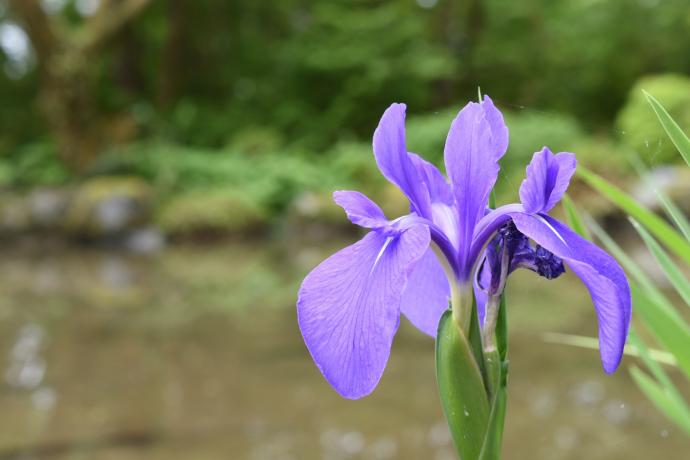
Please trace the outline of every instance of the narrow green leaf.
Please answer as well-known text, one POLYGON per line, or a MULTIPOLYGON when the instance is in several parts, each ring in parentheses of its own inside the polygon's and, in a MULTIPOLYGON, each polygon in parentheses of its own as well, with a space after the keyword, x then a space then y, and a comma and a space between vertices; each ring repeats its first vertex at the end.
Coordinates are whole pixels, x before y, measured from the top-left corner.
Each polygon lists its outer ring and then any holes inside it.
POLYGON ((485 359, 483 349, 483 344, 476 306, 473 301, 473 306, 471 314, 469 337, 468 341, 476 363, 478 364, 480 374, 485 384, 485 388, 488 395, 489 389, 485 365, 485 359))
POLYGON ((640 235, 648 248, 655 258, 660 267, 662 268, 667 277, 683 300, 690 306, 690 282, 681 271, 678 267, 664 250, 649 233, 646 229, 639 224, 635 219, 630 219, 633 226, 640 235))
POLYGON ((681 236, 668 224, 658 216, 641 205, 635 200, 617 187, 611 184, 604 179, 583 167, 578 167, 578 175, 589 184, 621 209, 632 217, 636 219, 644 226, 661 242, 686 262, 690 264, 690 243, 681 236))
POLYGON ((658 118, 667 134, 687 164, 690 166, 690 140, 661 104, 650 94, 643 90, 645 96, 658 118))
POLYGON ((629 343, 636 351, 636 355, 639 356, 652 373, 654 377, 661 385, 665 390, 686 413, 690 416, 690 411, 688 411, 683 398, 674 385, 668 375, 658 361, 654 359, 652 352, 638 335, 634 329, 631 329, 629 335, 629 343))
POLYGON ((687 219, 684 214, 664 193, 657 189, 654 189, 658 199, 664 208, 667 214, 673 221, 677 227, 682 233, 686 240, 690 243, 690 223, 687 219))
POLYGON ((646 295, 637 284, 631 282, 631 288, 635 305, 635 310, 647 326, 654 334, 659 343, 671 353, 675 358, 681 371, 690 379, 690 353, 687 352, 690 347, 690 329, 686 323, 669 314, 666 308, 662 307, 646 295))
POLYGON ((507 361, 508 340, 508 325, 506 293, 501 295, 501 301, 499 305, 499 310, 496 325, 496 341, 501 361, 503 362, 507 361))
POLYGON ((572 200, 568 195, 564 195, 561 200, 561 201, 566 212, 567 220, 571 228, 578 234, 584 238, 591 239, 591 235, 589 233, 577 208, 572 200))
POLYGON ((690 223, 687 219, 684 214, 662 190, 657 187, 648 169, 639 157, 633 156, 630 160, 634 168, 650 189, 654 191, 657 199, 664 209, 666 213, 673 221, 676 226, 683 234, 686 240, 690 241, 690 223))
POLYGON ((651 352, 637 334, 633 328, 629 335, 629 342, 637 351, 642 360, 648 368, 671 402, 676 409, 680 417, 690 423, 690 411, 684 399, 662 367, 657 361, 653 359, 651 352))
MULTIPOLYGON (((593 350, 599 350, 600 346, 598 338, 586 336, 558 333, 553 332, 543 333, 543 340, 547 342, 593 350)), ((657 363, 677 367, 677 363, 672 354, 662 350, 646 348, 646 352, 650 359, 657 363)), ((635 357, 642 357, 638 349, 627 344, 624 350, 624 355, 635 357)))
POLYGON ((500 385, 498 390, 495 395, 491 410, 488 430, 486 439, 480 455, 479 460, 500 460, 501 456, 502 439, 507 403, 507 390, 505 385, 500 385))
POLYGON ((682 410, 676 405, 674 401, 664 390, 659 384, 635 366, 630 368, 631 376, 638 386, 660 411, 666 415, 670 420, 674 422, 687 433, 690 434, 690 420, 682 410))
POLYGON ((496 325, 496 349, 485 353, 485 364, 487 379, 490 383, 491 407, 486 438, 481 453, 480 460, 500 460, 503 432, 505 420, 507 400, 507 383, 508 367, 507 354, 508 342, 507 319, 506 298, 504 293, 501 297, 496 325))
POLYGON ((452 314, 450 310, 444 313, 439 323, 436 345, 436 364, 437 380, 441 402, 457 452, 462 460, 478 459, 485 439, 489 417, 489 404, 483 379, 468 340, 453 321, 452 314))

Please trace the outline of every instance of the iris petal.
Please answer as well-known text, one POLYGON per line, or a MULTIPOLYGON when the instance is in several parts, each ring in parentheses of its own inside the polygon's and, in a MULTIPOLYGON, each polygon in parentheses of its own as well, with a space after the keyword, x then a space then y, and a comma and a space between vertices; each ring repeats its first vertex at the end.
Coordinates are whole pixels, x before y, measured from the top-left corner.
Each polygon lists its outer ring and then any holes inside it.
POLYGON ((630 290, 626 277, 622 269, 612 257, 592 243, 584 239, 558 221, 546 215, 535 215, 520 213, 515 213, 510 216, 519 230, 549 251, 564 260, 575 274, 579 276, 588 289, 598 317, 600 352, 604 370, 608 373, 614 372, 620 363, 629 327, 632 308, 630 290))
POLYGON ((334 202, 344 209, 349 220, 353 223, 362 227, 369 228, 377 228, 386 226, 388 222, 385 215, 379 206, 365 195, 356 191, 335 191, 333 195, 334 202))
POLYGON ((555 155, 545 146, 540 152, 535 153, 526 171, 526 177, 523 181, 519 191, 520 199, 527 213, 547 212, 558 203, 568 188, 569 182, 576 169, 576 158, 574 154, 566 152, 562 152, 555 155))
POLYGON ((339 251, 318 265, 305 279, 299 291, 297 306, 298 322, 305 342, 316 364, 326 379, 342 396, 352 399, 362 398, 372 392, 381 377, 388 359, 394 335, 398 329, 402 296, 413 265, 423 256, 429 245, 429 229, 423 225, 417 225, 395 235, 374 231, 369 233, 360 241, 339 251))
POLYGON ((462 109, 452 123, 446 141, 444 153, 446 169, 450 178, 458 210, 459 225, 460 229, 457 243, 458 251, 465 259, 459 264, 466 275, 469 267, 468 255, 475 226, 484 215, 490 193, 496 181, 499 169, 499 160, 506 151, 508 135, 502 116, 488 97, 481 103, 470 103, 462 109))
POLYGON ((389 181, 398 186, 410 201, 413 209, 419 216, 430 217, 429 193, 418 170, 414 165, 407 151, 405 140, 405 114, 406 106, 402 104, 392 104, 384 113, 374 134, 373 141, 373 148, 377 164, 381 172, 389 181))
POLYGON ((442 203, 451 206, 454 200, 452 189, 442 174, 435 165, 425 160, 415 153, 407 153, 418 172, 428 191, 429 196, 431 203, 442 203))
POLYGON ((420 330, 430 336, 436 337, 439 320, 443 313, 448 309, 450 294, 449 284, 442 266, 432 249, 428 249, 421 259, 416 263, 410 276, 402 298, 401 310, 411 323, 420 330))
POLYGON ((454 203, 454 197, 451 187, 436 166, 430 163, 413 153, 409 153, 411 160, 419 172, 428 191, 431 203, 430 208, 431 216, 424 216, 430 220, 440 229, 456 250, 457 248, 459 226, 457 212, 454 203))

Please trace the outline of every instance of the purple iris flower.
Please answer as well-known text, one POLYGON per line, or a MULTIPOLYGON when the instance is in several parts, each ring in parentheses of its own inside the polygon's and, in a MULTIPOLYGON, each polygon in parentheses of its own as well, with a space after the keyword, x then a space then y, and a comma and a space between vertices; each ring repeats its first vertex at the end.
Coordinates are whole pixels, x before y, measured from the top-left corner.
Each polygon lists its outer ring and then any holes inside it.
POLYGON ((443 152, 449 183, 435 166, 407 150, 405 142, 405 104, 392 104, 384 113, 374 134, 373 149, 380 172, 406 195, 412 208, 410 214, 391 220, 386 217, 378 205, 357 191, 336 191, 333 198, 355 224, 370 230, 362 239, 332 255, 310 272, 301 285, 297 305, 299 327, 312 357, 327 381, 344 397, 354 399, 370 394, 381 378, 402 313, 419 329, 435 338, 439 319, 451 301, 454 314, 458 313, 460 327, 467 324, 475 298, 483 334, 493 334, 498 299, 510 271, 524 267, 552 279, 564 272, 564 264, 582 279, 588 289, 598 317, 601 358, 605 372, 612 373, 620 363, 631 317, 630 289, 623 271, 612 257, 547 214, 561 199, 577 166, 573 153, 553 153, 546 147, 534 155, 520 189, 520 203, 488 209, 488 201, 499 171, 499 161, 508 147, 508 131, 501 113, 487 96, 482 103, 468 103, 452 122, 443 152))

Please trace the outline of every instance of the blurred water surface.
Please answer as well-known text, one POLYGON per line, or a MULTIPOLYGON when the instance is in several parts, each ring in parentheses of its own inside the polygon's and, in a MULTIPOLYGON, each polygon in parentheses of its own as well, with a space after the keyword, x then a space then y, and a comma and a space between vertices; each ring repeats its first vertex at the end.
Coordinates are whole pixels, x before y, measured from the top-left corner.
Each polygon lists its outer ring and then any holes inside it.
MULTIPOLYGON (((374 459, 454 459, 450 439, 438 404, 434 378, 433 341, 402 321, 387 371, 374 395, 358 402, 341 399, 320 376, 301 340, 294 313, 295 292, 302 276, 325 255, 348 242, 339 237, 322 244, 312 241, 264 245, 240 241, 204 246, 179 244, 147 258, 99 249, 60 248, 32 243, 5 249, 0 264, 0 371, 0 459, 244 459, 251 460, 374 459)), ((624 365, 615 376, 604 376, 595 352, 545 343, 539 335, 547 330, 595 335, 596 323, 584 288, 570 274, 550 283, 523 272, 511 279, 510 304, 511 340, 510 399, 504 451, 505 459, 621 459, 680 458, 689 445, 686 438, 652 409, 630 380, 624 365)))

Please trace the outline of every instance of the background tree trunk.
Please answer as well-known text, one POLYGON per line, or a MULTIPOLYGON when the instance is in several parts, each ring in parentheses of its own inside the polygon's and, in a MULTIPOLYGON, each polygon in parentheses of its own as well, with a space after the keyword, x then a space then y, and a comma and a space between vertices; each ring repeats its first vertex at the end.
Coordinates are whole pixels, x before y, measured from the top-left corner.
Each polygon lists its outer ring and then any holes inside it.
POLYGON ((81 173, 88 169, 104 146, 103 125, 98 116, 95 93, 96 87, 90 64, 91 58, 144 10, 151 0, 103 0, 97 12, 76 30, 67 30, 54 23, 52 18, 46 14, 38 0, 9 0, 9 6, 12 12, 23 25, 32 42, 37 58, 41 76, 40 109, 46 119, 56 141, 60 158, 73 172, 81 173))

